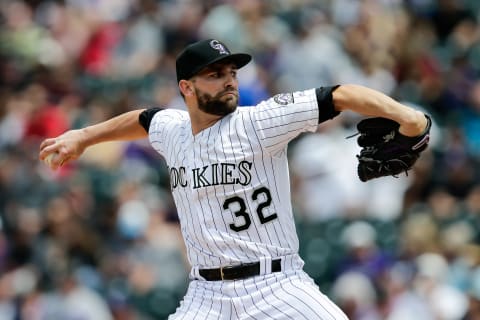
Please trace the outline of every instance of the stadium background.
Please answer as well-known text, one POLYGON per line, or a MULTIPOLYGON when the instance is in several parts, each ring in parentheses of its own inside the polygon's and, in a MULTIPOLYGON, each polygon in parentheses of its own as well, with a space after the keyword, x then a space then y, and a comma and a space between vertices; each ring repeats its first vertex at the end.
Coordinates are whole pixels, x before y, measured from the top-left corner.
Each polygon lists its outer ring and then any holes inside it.
POLYGON ((54 173, 37 159, 39 141, 70 129, 98 122, 131 109, 148 106, 182 107, 174 76, 174 57, 185 44, 201 38, 214 37, 226 42, 233 51, 250 51, 255 60, 240 73, 242 106, 252 104, 279 92, 340 83, 356 83, 371 87, 432 114, 435 123, 431 147, 408 177, 387 178, 365 184, 358 181, 355 169, 356 139, 344 139, 355 132, 356 115, 346 113, 319 128, 321 134, 301 136, 290 145, 292 196, 305 268, 324 291, 338 303, 353 320, 405 319, 480 320, 480 182, 479 178, 480 142, 480 2, 476 0, 233 0, 218 1, 130 0, 98 0, 30 1, 0 0, 0 320, 35 319, 163 319, 174 310, 186 289, 188 268, 174 208, 170 197, 165 164, 143 140, 133 143, 106 143, 89 149, 81 160, 54 173))

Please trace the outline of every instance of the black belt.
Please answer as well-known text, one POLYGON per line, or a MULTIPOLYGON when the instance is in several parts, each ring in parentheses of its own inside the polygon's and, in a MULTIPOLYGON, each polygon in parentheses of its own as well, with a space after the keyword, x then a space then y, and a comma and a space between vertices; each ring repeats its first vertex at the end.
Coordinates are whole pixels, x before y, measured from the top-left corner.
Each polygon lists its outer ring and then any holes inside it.
MULTIPOLYGON (((260 275, 260 262, 255 262, 251 263, 245 263, 238 265, 233 266, 229 266, 213 269, 200 269, 199 273, 202 277, 208 281, 230 280, 234 280, 243 279, 254 276, 260 275)), ((271 272, 277 272, 281 271, 281 259, 276 259, 271 261, 271 272)))

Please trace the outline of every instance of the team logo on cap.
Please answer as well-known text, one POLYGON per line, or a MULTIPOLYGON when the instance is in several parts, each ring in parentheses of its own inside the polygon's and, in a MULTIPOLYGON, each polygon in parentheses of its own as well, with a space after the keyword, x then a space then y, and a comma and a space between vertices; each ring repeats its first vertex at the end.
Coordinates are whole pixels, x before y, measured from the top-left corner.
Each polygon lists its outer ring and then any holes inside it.
POLYGON ((214 49, 218 51, 219 51, 220 54, 229 54, 229 52, 227 48, 221 43, 217 40, 214 40, 210 41, 210 46, 214 49))

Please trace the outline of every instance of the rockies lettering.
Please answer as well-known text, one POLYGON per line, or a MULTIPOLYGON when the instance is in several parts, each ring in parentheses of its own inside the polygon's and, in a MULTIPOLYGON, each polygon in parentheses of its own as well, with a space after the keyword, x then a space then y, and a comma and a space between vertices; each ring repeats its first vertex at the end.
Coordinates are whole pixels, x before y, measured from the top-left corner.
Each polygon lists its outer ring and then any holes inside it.
MULTIPOLYGON (((193 185, 193 189, 195 189, 212 186, 223 185, 229 185, 236 184, 244 186, 250 184, 252 177, 251 171, 253 163, 245 160, 238 163, 216 163, 198 168, 191 169, 191 173, 193 185)), ((171 188, 173 190, 178 187, 182 187, 184 188, 188 186, 188 180, 186 176, 186 168, 182 166, 180 167, 169 167, 169 171, 171 188)))

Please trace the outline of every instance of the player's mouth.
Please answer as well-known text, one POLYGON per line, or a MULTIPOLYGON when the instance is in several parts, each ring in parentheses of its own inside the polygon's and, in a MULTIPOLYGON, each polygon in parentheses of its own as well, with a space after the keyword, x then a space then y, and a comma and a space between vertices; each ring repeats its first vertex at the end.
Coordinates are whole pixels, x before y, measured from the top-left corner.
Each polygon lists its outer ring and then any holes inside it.
POLYGON ((221 96, 229 96, 238 97, 238 94, 236 92, 230 91, 228 92, 224 92, 226 93, 221 94, 221 96))

